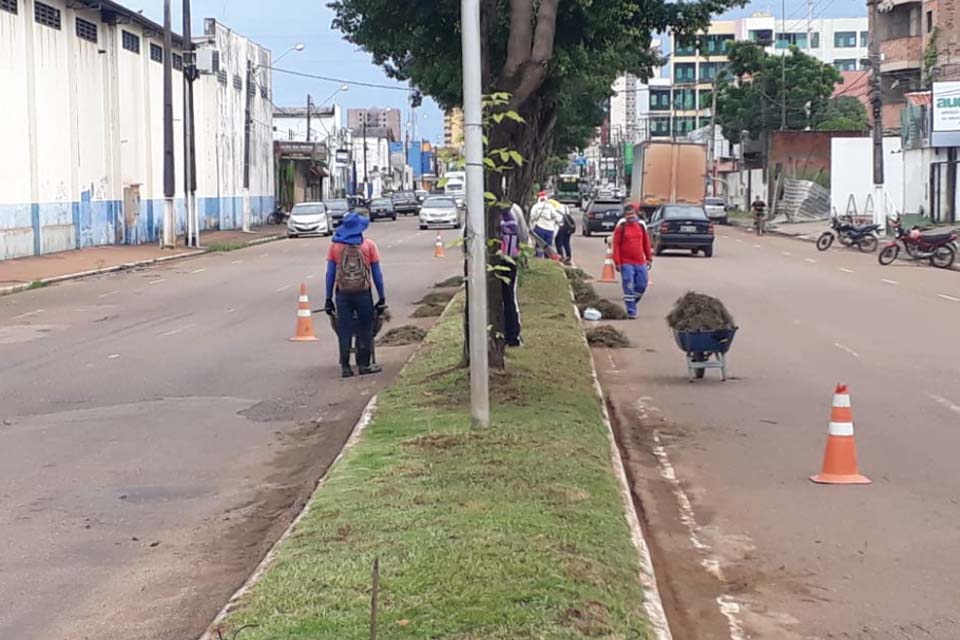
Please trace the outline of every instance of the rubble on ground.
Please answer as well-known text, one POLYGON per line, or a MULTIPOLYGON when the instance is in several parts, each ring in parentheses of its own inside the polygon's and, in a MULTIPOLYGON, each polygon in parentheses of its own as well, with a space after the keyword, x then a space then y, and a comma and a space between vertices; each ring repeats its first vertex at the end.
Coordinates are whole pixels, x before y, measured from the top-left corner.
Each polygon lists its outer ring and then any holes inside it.
POLYGON ((626 335, 609 325, 601 325, 597 327, 586 330, 586 337, 589 344, 596 347, 617 348, 626 348, 630 347, 630 343, 626 335))

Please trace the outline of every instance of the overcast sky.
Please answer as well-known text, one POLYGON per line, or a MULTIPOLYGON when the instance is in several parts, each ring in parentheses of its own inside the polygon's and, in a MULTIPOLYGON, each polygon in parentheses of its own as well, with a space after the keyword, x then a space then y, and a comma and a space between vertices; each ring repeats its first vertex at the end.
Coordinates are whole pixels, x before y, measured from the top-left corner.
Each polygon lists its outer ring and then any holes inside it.
MULTIPOLYGON (((405 85, 386 78, 382 70, 371 62, 370 55, 344 41, 341 34, 331 28, 332 14, 324 0, 275 0, 271 2, 248 0, 193 0, 194 33, 202 33, 203 18, 210 17, 270 48, 276 57, 300 41, 306 45, 305 51, 290 53, 279 63, 278 68, 354 81, 383 84, 399 88, 405 85)), ((307 93, 311 94, 316 105, 328 99, 343 83, 300 78, 274 73, 274 100, 278 106, 305 105, 307 93)), ((411 116, 405 91, 355 86, 335 97, 342 107, 392 106, 402 108, 404 122, 411 116)), ((813 17, 853 17, 866 15, 864 0, 813 0, 813 17)), ((435 142, 442 136, 442 114, 433 102, 427 99, 418 111, 418 135, 435 142)), ((755 11, 767 11, 779 17, 781 13, 781 2, 752 2, 748 7, 729 12, 724 18, 745 16, 755 11)), ((123 3, 132 8, 143 8, 146 15, 161 23, 163 0, 128 0, 123 3)), ((807 0, 789 0, 785 5, 787 18, 804 18, 807 14, 807 0)), ((179 32, 181 0, 173 0, 175 30, 179 32)))

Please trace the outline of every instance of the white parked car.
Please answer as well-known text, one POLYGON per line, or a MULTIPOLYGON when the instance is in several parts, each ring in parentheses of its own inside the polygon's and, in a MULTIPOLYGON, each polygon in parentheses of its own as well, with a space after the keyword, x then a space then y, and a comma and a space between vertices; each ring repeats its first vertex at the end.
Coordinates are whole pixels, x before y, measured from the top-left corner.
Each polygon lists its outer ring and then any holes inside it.
POLYGON ((291 238, 303 236, 317 236, 332 235, 333 227, 328 210, 322 202, 298 203, 293 208, 287 223, 287 236, 291 238))
POLYGON ((461 211, 456 202, 452 197, 444 195, 427 196, 422 204, 419 215, 420 230, 424 230, 431 226, 449 226, 456 229, 460 228, 462 223, 461 216, 461 211))
POLYGON ((720 197, 706 197, 704 201, 704 208, 711 221, 721 224, 727 224, 727 219, 726 202, 724 198, 720 197))

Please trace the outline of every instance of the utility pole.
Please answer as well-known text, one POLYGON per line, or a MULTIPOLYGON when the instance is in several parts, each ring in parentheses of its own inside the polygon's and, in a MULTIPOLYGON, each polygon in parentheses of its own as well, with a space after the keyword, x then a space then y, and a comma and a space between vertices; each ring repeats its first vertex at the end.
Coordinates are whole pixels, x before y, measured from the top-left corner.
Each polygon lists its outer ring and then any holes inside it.
POLYGON ((813 18, 814 0, 807 0, 807 46, 809 50, 813 47, 812 36, 813 31, 812 24, 813 18))
POLYGON ((712 194, 715 198, 717 194, 716 185, 717 176, 716 159, 716 138, 715 134, 716 130, 717 90, 718 90, 719 72, 714 76, 711 99, 711 108, 710 135, 708 147, 708 163, 712 176, 711 185, 712 183, 712 194))
MULTIPOLYGON (((780 130, 786 130, 786 110, 787 98, 786 75, 786 58, 789 51, 789 46, 781 53, 781 121, 780 130)), ((781 32, 785 39, 787 37, 786 24, 785 0, 781 0, 782 9, 781 7, 781 32)), ((776 36, 774 40, 776 47, 776 36)))
POLYGON ((171 0, 164 0, 164 32, 163 37, 164 45, 163 68, 163 99, 164 103, 163 114, 163 132, 164 154, 163 172, 164 192, 164 218, 162 248, 176 248, 176 226, 174 202, 175 192, 175 173, 174 152, 172 82, 172 52, 171 5, 171 0))
POLYGON ((882 212, 884 203, 884 168, 883 145, 882 101, 881 84, 881 58, 877 34, 878 6, 878 0, 867 0, 870 18, 869 23, 871 35, 869 41, 869 57, 871 69, 871 103, 873 119, 872 139, 873 145, 874 221, 875 225, 883 221, 882 212))
POLYGON ((490 428, 489 391, 488 319, 486 221, 484 195, 484 176, 482 130, 482 96, 480 18, 480 0, 462 0, 462 58, 466 179, 467 226, 465 238, 468 261, 468 305, 471 405, 472 424, 478 428, 490 428))
POLYGON ((250 166, 251 150, 252 116, 251 112, 252 104, 252 91, 254 79, 253 62, 248 58, 247 63, 246 101, 245 112, 244 157, 243 192, 242 225, 242 232, 251 233, 250 186, 250 166))
POLYGON ((311 142, 312 129, 311 128, 311 117, 312 99, 310 94, 307 95, 306 118, 306 142, 311 142))
POLYGON ((195 247, 200 247, 199 226, 199 218, 197 210, 196 191, 197 174, 196 169, 194 96, 194 83, 196 76, 195 48, 192 41, 191 16, 191 0, 183 0, 183 45, 184 109, 184 170, 185 202, 187 214, 187 245, 195 247))
POLYGON ((363 117, 362 128, 363 150, 364 175, 363 182, 364 188, 363 195, 364 199, 369 198, 370 189, 368 183, 368 177, 367 138, 366 133, 367 129, 366 112, 363 117))

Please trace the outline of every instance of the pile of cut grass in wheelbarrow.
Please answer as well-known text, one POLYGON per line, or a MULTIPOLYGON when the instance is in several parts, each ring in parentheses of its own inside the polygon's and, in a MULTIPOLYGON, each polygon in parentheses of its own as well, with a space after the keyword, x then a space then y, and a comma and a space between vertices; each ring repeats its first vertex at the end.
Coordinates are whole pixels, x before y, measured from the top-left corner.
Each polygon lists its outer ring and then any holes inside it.
POLYGON ((667 317, 667 322, 672 330, 682 332, 710 331, 724 329, 735 329, 736 325, 734 319, 721 301, 711 296, 690 291, 677 300, 673 308, 667 317))

